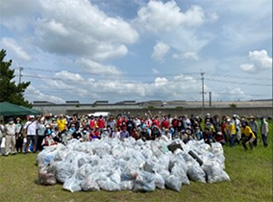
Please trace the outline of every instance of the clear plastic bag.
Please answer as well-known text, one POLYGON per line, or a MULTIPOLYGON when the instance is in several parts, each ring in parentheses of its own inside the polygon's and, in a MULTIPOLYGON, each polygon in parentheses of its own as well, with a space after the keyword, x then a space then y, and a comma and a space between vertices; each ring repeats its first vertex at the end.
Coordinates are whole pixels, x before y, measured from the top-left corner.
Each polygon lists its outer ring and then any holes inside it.
POLYGON ((43 165, 45 166, 43 166, 39 168, 38 177, 38 183, 44 185, 53 185, 57 183, 55 174, 56 172, 55 168, 51 166, 43 165))
POLYGON ((77 177, 73 176, 71 178, 67 179, 63 185, 63 189, 65 189, 73 193, 74 192, 81 191, 81 185, 82 181, 81 181, 75 178, 77 177))
POLYGON ((181 191, 182 183, 180 179, 181 178, 174 175, 170 175, 167 179, 165 183, 166 183, 166 186, 170 189, 180 192, 181 191))
POLYGON ((85 180, 82 181, 81 186, 82 190, 85 191, 99 191, 100 189, 100 188, 96 181, 93 180, 92 176, 88 176, 85 180))
POLYGON ((121 181, 120 184, 120 189, 123 190, 132 190, 134 185, 134 181, 130 180, 128 181, 121 181))
POLYGON ((208 181, 209 183, 213 183, 223 181, 230 181, 230 177, 228 175, 221 167, 219 163, 215 162, 207 162, 202 165, 202 169, 206 172, 208 181))
POLYGON ((175 176, 180 178, 180 180, 183 184, 188 185, 190 184, 190 182, 185 171, 184 170, 182 165, 180 164, 182 163, 175 163, 174 166, 171 171, 171 174, 175 176))
POLYGON ((99 180, 98 183, 101 189, 103 189, 107 191, 120 191, 121 189, 120 190, 120 185, 110 180, 110 178, 105 179, 107 180, 99 180))
POLYGON ((139 171, 136 179, 135 182, 133 190, 136 191, 142 191, 146 192, 150 191, 154 191, 156 187, 155 184, 155 175, 151 173, 144 171, 139 171))
POLYGON ((74 173, 75 173, 75 169, 73 165, 71 163, 63 162, 65 163, 60 163, 56 165, 56 178, 59 182, 64 183, 67 179, 71 178, 74 173))
POLYGON ((188 169, 187 174, 191 180, 201 182, 206 183, 206 174, 197 162, 194 161, 190 164, 188 164, 188 169))

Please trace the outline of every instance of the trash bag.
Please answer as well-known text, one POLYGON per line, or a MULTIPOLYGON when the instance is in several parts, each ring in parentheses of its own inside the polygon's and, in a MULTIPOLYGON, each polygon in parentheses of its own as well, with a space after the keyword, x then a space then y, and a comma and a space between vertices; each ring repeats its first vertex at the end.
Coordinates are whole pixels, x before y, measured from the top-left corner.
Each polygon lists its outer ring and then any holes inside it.
POLYGON ((71 178, 74 173, 75 173, 75 169, 73 165, 71 163, 63 162, 65 163, 60 163, 56 165, 56 178, 60 183, 64 183, 67 179, 71 178))
POLYGON ((211 183, 213 183, 223 181, 230 181, 230 177, 228 175, 221 167, 219 163, 215 162, 207 162, 202 165, 202 169, 206 172, 208 182, 211 183))
POLYGON ((108 191, 120 191, 121 189, 120 190, 120 185, 114 182, 108 178, 105 180, 100 180, 98 181, 98 185, 99 185, 101 189, 108 191))
POLYGON ((128 181, 121 181, 119 185, 120 185, 120 190, 132 190, 134 185, 134 181, 130 180, 128 181))
POLYGON ((174 175, 170 175, 167 179, 165 183, 166 183, 166 185, 168 188, 176 191, 179 192, 181 191, 182 183, 181 179, 179 179, 181 178, 174 175))
POLYGON ((82 180, 86 179, 92 172, 93 170, 91 164, 84 164, 84 165, 80 167, 77 171, 75 176, 76 176, 77 179, 82 180))
POLYGON ((82 181, 81 186, 82 190, 85 191, 99 191, 100 189, 99 185, 93 180, 92 176, 88 176, 85 180, 82 181))
POLYGON ((182 165, 180 164, 182 163, 175 163, 174 166, 171 171, 171 174, 175 176, 180 178, 180 180, 183 184, 188 185, 190 184, 190 182, 185 171, 184 170, 182 165))
POLYGON ((194 161, 188 165, 188 169, 187 174, 188 176, 191 180, 201 182, 206 183, 206 173, 204 171, 197 162, 194 161))
POLYGON ((139 171, 136 179, 135 182, 134 186, 133 191, 142 191, 146 192, 150 191, 154 191, 156 187, 155 184, 155 175, 151 173, 144 171, 139 171))
POLYGON ((66 180, 63 185, 63 189, 67 190, 73 193, 74 192, 81 191, 81 185, 82 181, 75 178, 77 177, 73 176, 72 177, 66 180))
POLYGON ((155 173, 155 184, 157 188, 161 189, 165 189, 165 182, 163 178, 159 173, 155 173))
POLYGON ((44 185, 53 185, 57 183, 55 173, 56 175, 56 171, 54 167, 46 165, 43 166, 39 168, 38 177, 38 183, 44 185))

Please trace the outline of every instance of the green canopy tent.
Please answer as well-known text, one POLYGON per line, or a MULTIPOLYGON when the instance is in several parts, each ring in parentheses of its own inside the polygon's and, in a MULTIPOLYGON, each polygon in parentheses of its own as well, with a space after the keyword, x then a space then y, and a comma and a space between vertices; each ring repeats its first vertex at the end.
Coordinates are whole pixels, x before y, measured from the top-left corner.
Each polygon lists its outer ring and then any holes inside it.
POLYGON ((0 116, 10 116, 31 115, 35 115, 42 114, 39 111, 25 107, 9 103, 10 102, 0 102, 0 116))

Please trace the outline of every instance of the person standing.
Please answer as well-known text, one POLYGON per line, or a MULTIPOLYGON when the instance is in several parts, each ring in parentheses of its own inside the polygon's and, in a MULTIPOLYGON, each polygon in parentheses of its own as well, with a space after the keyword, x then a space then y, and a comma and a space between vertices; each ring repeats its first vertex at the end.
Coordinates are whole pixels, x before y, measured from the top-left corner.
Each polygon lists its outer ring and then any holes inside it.
POLYGON ((66 120, 63 115, 64 114, 60 114, 57 120, 57 124, 59 132, 64 132, 62 131, 66 130, 66 120))
POLYGON ((23 142, 23 136, 22 131, 23 127, 21 123, 21 119, 18 117, 16 120, 16 125, 15 123, 16 127, 16 148, 17 152, 22 152, 23 142))
POLYGON ((258 133, 258 125, 254 117, 252 116, 250 116, 249 126, 254 134, 256 138, 255 139, 253 143, 253 146, 257 146, 257 142, 258 136, 257 137, 258 133))
POLYGON ((10 118, 8 123, 5 126, 6 139, 5 140, 5 156, 8 156, 10 148, 11 146, 11 154, 16 154, 15 146, 16 142, 15 133, 16 135, 16 127, 12 118, 10 118))
POLYGON ((227 119, 227 125, 228 123, 227 127, 227 131, 230 139, 229 138, 230 142, 230 146, 232 147, 235 146, 236 133, 236 129, 234 124, 235 123, 231 122, 230 118, 227 119))
POLYGON ((40 117, 42 118, 38 119, 37 128, 37 149, 38 151, 42 151, 43 147, 42 146, 42 144, 45 137, 46 129, 44 122, 45 124, 45 120, 44 117, 40 117))
POLYGON ((25 132, 25 136, 27 139, 26 147, 25 152, 25 154, 28 153, 30 144, 31 142, 33 150, 34 154, 36 151, 37 138, 36 133, 37 127, 37 123, 34 116, 32 115, 29 116, 29 122, 28 120, 24 126, 25 132))
POLYGON ((267 147, 268 145, 267 138, 269 129, 268 128, 268 123, 264 117, 262 117, 261 120, 261 125, 260 127, 262 139, 264 147, 267 147))

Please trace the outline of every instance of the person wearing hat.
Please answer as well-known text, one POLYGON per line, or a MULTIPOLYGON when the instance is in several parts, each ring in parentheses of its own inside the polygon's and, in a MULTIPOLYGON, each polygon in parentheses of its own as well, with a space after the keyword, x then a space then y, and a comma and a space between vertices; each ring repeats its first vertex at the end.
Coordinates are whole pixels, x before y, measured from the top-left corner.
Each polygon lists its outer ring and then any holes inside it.
POLYGON ((24 126, 25 136, 27 139, 26 148, 24 152, 26 153, 24 154, 27 154, 29 150, 30 143, 32 144, 33 152, 36 152, 37 137, 36 134, 37 127, 37 123, 35 119, 35 116, 31 115, 29 117, 29 122, 28 120, 24 126))
POLYGON ((254 117, 252 116, 250 116, 249 118, 250 122, 249 120, 249 126, 254 134, 256 138, 255 139, 253 143, 254 146, 257 146, 257 140, 258 136, 257 138, 258 130, 258 125, 254 117))
POLYGON ((231 147, 235 146, 236 132, 235 124, 232 122, 230 118, 228 118, 227 121, 227 132, 229 137, 230 145, 231 147))
POLYGON ((15 146, 16 142, 16 136, 15 138, 16 132, 16 128, 13 118, 9 118, 8 122, 5 126, 5 131, 6 135, 5 140, 5 155, 6 157, 9 153, 10 149, 11 146, 11 154, 16 154, 15 146))
POLYGON ((251 150, 252 148, 253 150, 253 143, 256 138, 255 134, 253 132, 250 127, 247 123, 243 123, 242 126, 241 130, 242 138, 242 144, 246 152, 248 149, 246 145, 247 144, 249 144, 251 150))

